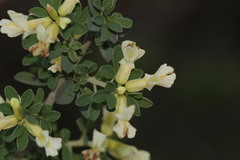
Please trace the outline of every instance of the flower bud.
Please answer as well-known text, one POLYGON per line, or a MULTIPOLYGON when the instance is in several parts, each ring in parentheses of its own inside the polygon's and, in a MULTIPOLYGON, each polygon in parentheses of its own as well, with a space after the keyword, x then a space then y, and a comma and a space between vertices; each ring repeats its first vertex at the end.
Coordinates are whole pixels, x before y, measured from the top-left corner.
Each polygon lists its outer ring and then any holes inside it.
POLYGON ((13 115, 8 116, 4 117, 2 114, 2 117, 0 119, 0 130, 4 130, 14 127, 18 124, 18 119, 13 115))
POLYGON ((40 24, 44 26, 44 28, 47 28, 52 22, 51 18, 47 17, 43 17, 45 18, 41 18, 30 20, 29 23, 29 27, 32 29, 36 29, 40 24))
POLYGON ((60 16, 65 16, 70 13, 72 13, 72 12, 74 9, 77 3, 80 3, 79 0, 65 0, 60 7, 59 6, 58 12, 60 16))
POLYGON ((42 128, 38 125, 29 123, 30 122, 26 121, 25 120, 24 125, 27 129, 29 132, 30 133, 35 137, 40 136, 42 132, 42 128))
POLYGON ((117 99, 116 110, 117 113, 122 113, 124 109, 127 105, 127 101, 126 96, 122 95, 117 95, 116 98, 117 99))
POLYGON ((147 86, 147 82, 145 78, 141 78, 143 79, 137 79, 128 81, 125 86, 128 92, 137 92, 142 90, 147 86))
POLYGON ((123 64, 121 64, 116 76, 116 82, 121 85, 126 83, 128 80, 131 73, 131 71, 133 68, 127 64, 125 63, 123 64))
POLYGON ((51 40, 56 41, 57 39, 57 37, 60 31, 59 32, 59 28, 57 24, 56 23, 52 23, 48 28, 48 36, 51 40))
POLYGON ((51 5, 47 4, 47 10, 52 19, 56 20, 57 16, 58 18, 58 13, 57 12, 51 5))
POLYGON ((10 100, 10 104, 13 110, 15 116, 18 120, 22 120, 23 119, 22 112, 19 100, 16 98, 11 98, 10 100))
POLYGON ((60 56, 52 60, 51 61, 51 62, 53 65, 47 69, 54 73, 58 72, 56 71, 62 72, 63 68, 62 70, 61 57, 62 56, 60 56))
POLYGON ((70 22, 71 24, 71 20, 69 18, 65 17, 58 17, 56 20, 57 25, 58 25, 63 31, 70 22))
POLYGON ((122 95, 126 92, 126 88, 122 86, 119 86, 117 89, 118 94, 122 95))

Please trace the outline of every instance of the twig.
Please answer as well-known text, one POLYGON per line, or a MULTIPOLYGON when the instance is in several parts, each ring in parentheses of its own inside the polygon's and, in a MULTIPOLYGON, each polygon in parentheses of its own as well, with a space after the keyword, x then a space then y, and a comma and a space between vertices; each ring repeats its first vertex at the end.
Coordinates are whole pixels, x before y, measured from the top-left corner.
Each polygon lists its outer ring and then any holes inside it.
POLYGON ((52 106, 55 102, 56 98, 56 94, 58 90, 66 80, 67 79, 61 78, 59 80, 56 88, 50 92, 45 102, 47 104, 52 106))

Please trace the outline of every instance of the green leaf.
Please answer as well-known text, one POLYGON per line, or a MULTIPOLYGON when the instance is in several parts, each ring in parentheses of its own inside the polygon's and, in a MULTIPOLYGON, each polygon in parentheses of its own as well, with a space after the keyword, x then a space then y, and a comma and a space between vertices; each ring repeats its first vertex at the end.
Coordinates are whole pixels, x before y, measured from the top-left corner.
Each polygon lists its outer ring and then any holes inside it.
POLYGON ((75 84, 74 84, 73 80, 69 80, 65 82, 58 90, 56 96, 56 103, 59 104, 66 105, 64 104, 69 104, 74 100, 75 96, 74 88, 75 84))
POLYGON ((76 51, 75 51, 71 49, 71 50, 68 51, 68 56, 70 60, 74 63, 76 63, 78 59, 78 55, 77 55, 76 51))
POLYGON ((11 142, 16 138, 13 133, 15 129, 16 128, 11 128, 7 130, 6 131, 3 136, 3 140, 6 142, 11 142))
POLYGON ((135 106, 135 110, 134 115, 138 117, 140 117, 141 113, 141 111, 139 106, 135 106))
POLYGON ((129 96, 127 96, 127 106, 133 105, 138 106, 138 105, 135 99, 129 96))
POLYGON ((94 6, 93 5, 93 1, 95 0, 86 0, 88 1, 88 5, 91 13, 93 15, 97 14, 97 12, 94 6))
POLYGON ((26 84, 36 86, 45 86, 46 84, 46 82, 40 81, 36 76, 29 72, 23 72, 25 71, 21 72, 20 72, 15 75, 14 78, 15 79, 20 82, 26 84))
POLYGON ((80 23, 76 22, 75 22, 71 28, 72 29, 72 33, 74 34, 78 34, 82 35, 86 34, 88 30, 86 26, 80 23))
POLYGON ((34 96, 34 94, 32 90, 30 88, 29 90, 25 91, 22 96, 21 99, 21 107, 25 108, 29 106, 31 106, 29 105, 33 102, 34 96))
POLYGON ((87 72, 90 73, 91 73, 97 70, 98 66, 95 62, 88 60, 83 60, 81 63, 81 65, 85 66, 87 68, 87 72))
POLYGON ((48 80, 47 85, 51 90, 52 88, 52 90, 56 88, 58 83, 59 78, 57 77, 50 77, 48 80))
POLYGON ((73 71, 74 65, 69 59, 68 56, 62 56, 61 60, 62 66, 64 71, 69 74, 70 73, 73 71))
POLYGON ((36 120, 36 118, 30 115, 28 116, 27 117, 27 121, 32 124, 38 124, 38 120, 36 120))
POLYGON ((103 58, 108 62, 112 60, 113 52, 113 48, 111 47, 104 48, 102 45, 101 47, 99 47, 100 52, 103 58))
POLYGON ((78 118, 76 121, 76 123, 79 129, 82 133, 86 133, 87 129, 86 128, 84 120, 82 118, 78 118))
POLYGON ((90 105, 88 109, 88 111, 89 119, 93 121, 97 120, 97 119, 100 114, 100 106, 97 104, 94 103, 90 105))
POLYGON ((17 126, 14 131, 13 134, 15 137, 19 137, 22 136, 23 132, 24 134, 25 128, 26 127, 21 126, 17 126))
POLYGON ((101 30, 101 27, 98 26, 94 24, 92 20, 90 19, 92 18, 87 18, 86 23, 87 21, 87 27, 89 31, 97 32, 101 30))
POLYGON ((38 88, 34 101, 34 103, 41 102, 43 101, 44 97, 44 90, 42 88, 38 88))
POLYGON ((40 69, 38 73, 38 77, 41 79, 47 79, 51 77, 52 75, 53 74, 49 71, 44 69, 40 69))
POLYGON ((143 108, 150 108, 153 104, 154 103, 150 100, 144 97, 142 99, 137 101, 138 106, 142 107, 143 108))
POLYGON ((107 14, 111 12, 115 7, 116 4, 116 0, 103 0, 103 4, 104 12, 107 14))
POLYGON ((32 46, 37 43, 38 43, 38 40, 36 34, 33 34, 28 36, 22 41, 22 45, 25 50, 27 50, 32 46))
POLYGON ((106 86, 105 87, 105 91, 109 93, 114 92, 116 89, 116 84, 111 82, 107 82, 106 86))
POLYGON ((113 110, 115 107, 117 103, 116 97, 112 94, 109 94, 107 97, 106 102, 107 100, 107 105, 109 110, 113 110))
POLYGON ((60 34, 64 39, 64 40, 68 41, 70 39, 72 32, 72 28, 71 27, 67 27, 65 30, 61 30, 60 34))
POLYGON ((83 94, 76 99, 75 104, 80 107, 83 107, 89 105, 91 102, 92 104, 91 96, 94 94, 90 93, 85 93, 87 94, 83 94))
POLYGON ((43 130, 48 130, 51 134, 52 130, 52 127, 49 121, 45 120, 47 119, 42 118, 40 122, 40 126, 41 126, 43 130))
POLYGON ((79 13, 79 16, 76 17, 76 21, 80 23, 86 23, 87 19, 87 18, 91 17, 90 10, 89 12, 89 7, 85 7, 82 11, 80 15, 79 13))
POLYGON ((107 94, 104 90, 101 90, 97 91, 97 92, 93 94, 91 98, 93 102, 98 103, 104 103, 102 102, 106 101, 107 94))
POLYGON ((62 160, 72 160, 72 154, 68 147, 65 145, 63 145, 62 148, 62 160))
POLYGON ((99 72, 103 77, 107 79, 110 79, 114 78, 115 74, 112 66, 108 65, 104 65, 100 67, 99 72))
POLYGON ((21 135, 23 136, 18 137, 16 142, 17 146, 17 149, 20 151, 24 150, 27 146, 29 141, 28 134, 26 130, 25 130, 23 134, 21 135))
POLYGON ((133 24, 133 21, 131 19, 127 18, 118 18, 120 19, 115 19, 117 23, 118 23, 124 28, 131 28, 133 24))
POLYGON ((49 17, 49 16, 46 10, 42 8, 38 7, 35 7, 31 9, 30 8, 29 12, 38 17, 49 17))
POLYGON ((29 114, 32 115, 36 114, 40 112, 42 108, 42 102, 39 102, 33 105, 29 108, 29 114))
POLYGON ((77 41, 75 41, 71 43, 71 47, 73 50, 77 50, 81 49, 81 43, 77 41))
POLYGON ((123 57, 123 54, 120 46, 118 45, 114 48, 113 57, 113 61, 112 59, 113 64, 114 72, 117 73, 120 65, 119 64, 119 63, 123 57))
POLYGON ((118 42, 119 35, 116 33, 114 33, 110 32, 109 41, 115 44, 118 42))
POLYGON ((142 97, 143 93, 139 92, 130 92, 127 94, 135 99, 142 99, 142 97))
POLYGON ((64 142, 67 142, 70 138, 71 137, 71 133, 69 129, 64 128, 64 130, 63 128, 60 132, 60 134, 64 142))
POLYGON ((109 38, 110 32, 107 27, 106 24, 103 24, 101 30, 101 41, 107 41, 109 38))
POLYGON ((53 122, 57 121, 61 116, 61 113, 57 111, 50 111, 50 113, 49 111, 45 117, 48 121, 53 122))
POLYGON ((105 43, 101 41, 101 32, 97 32, 95 36, 95 39, 94 40, 96 44, 96 46, 100 46, 99 47, 103 45, 105 43))
POLYGON ((114 21, 109 21, 111 22, 107 23, 107 27, 111 30, 115 32, 123 32, 122 26, 118 23, 114 21))
POLYGON ((83 74, 86 74, 87 73, 87 69, 82 65, 77 65, 75 66, 74 67, 74 72, 77 74, 81 74, 79 75, 83 74))
POLYGON ((102 25, 104 22, 104 17, 103 16, 99 14, 99 15, 94 16, 92 19, 93 22, 98 25, 102 25))
POLYGON ((4 91, 5 95, 8 100, 11 100, 11 98, 19 98, 19 94, 18 93, 14 88, 10 86, 6 86, 4 89, 4 91))
POLYGON ((94 0, 93 2, 94 8, 95 6, 98 10, 102 10, 102 4, 101 0, 94 0))
POLYGON ((133 69, 131 72, 130 77, 129 75, 129 80, 137 79, 142 77, 143 75, 143 71, 139 69, 133 69))
POLYGON ((38 56, 34 56, 31 54, 29 54, 23 58, 22 62, 23 66, 30 66, 39 62, 39 60, 40 60, 38 56))
POLYGON ((0 112, 1 112, 5 115, 13 115, 13 113, 11 105, 8 103, 1 103, 0 106, 0 112))

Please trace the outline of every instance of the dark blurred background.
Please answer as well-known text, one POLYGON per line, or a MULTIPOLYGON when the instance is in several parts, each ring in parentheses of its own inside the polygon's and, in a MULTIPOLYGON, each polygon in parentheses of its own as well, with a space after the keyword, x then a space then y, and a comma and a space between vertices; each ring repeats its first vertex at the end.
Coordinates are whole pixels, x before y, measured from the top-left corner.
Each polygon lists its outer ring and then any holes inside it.
MULTIPOLYGON (((148 73, 154 73, 162 63, 166 63, 174 67, 177 75, 176 81, 171 89, 156 87, 151 91, 144 94, 155 102, 153 107, 149 109, 142 109, 141 118, 133 118, 132 123, 138 130, 135 140, 129 140, 129 143, 135 144, 138 148, 147 150, 151 152, 153 160, 240 160, 240 101, 239 97, 240 81, 240 73, 238 69, 240 68, 240 1, 236 0, 223 1, 219 0, 135 0, 127 1, 119 0, 117 6, 116 10, 133 19, 135 24, 125 39, 134 40, 142 48, 146 50, 146 55, 136 63, 138 68, 141 68, 148 73)), ((1 78, 0 89, 2 95, 4 85, 12 85, 22 91, 28 87, 13 80, 13 75, 19 71, 26 69, 21 66, 21 59, 27 52, 22 49, 21 44, 21 38, 10 39, 5 35, 0 34, 0 48, 1 46, 0 71, 1 78)), ((39 5, 38 0, 0 0, 0 12, 1 18, 8 18, 6 11, 10 9, 27 14, 28 8, 39 5)), ((63 126, 66 127, 71 123, 61 119, 63 126)), ((59 109, 72 113, 69 107, 59 109)), ((100 57, 98 61, 103 61, 100 57)))

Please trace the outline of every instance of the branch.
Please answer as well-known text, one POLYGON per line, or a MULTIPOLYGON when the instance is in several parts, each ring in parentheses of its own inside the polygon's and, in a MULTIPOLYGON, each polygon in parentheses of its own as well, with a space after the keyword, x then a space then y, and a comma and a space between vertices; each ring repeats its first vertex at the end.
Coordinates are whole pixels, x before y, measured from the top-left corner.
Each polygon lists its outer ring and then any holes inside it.
POLYGON ((61 78, 59 80, 56 88, 50 92, 45 102, 47 104, 52 106, 55 102, 56 98, 56 94, 58 90, 66 80, 67 79, 61 78))

